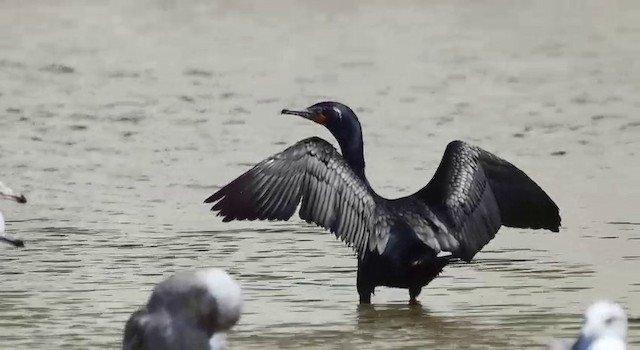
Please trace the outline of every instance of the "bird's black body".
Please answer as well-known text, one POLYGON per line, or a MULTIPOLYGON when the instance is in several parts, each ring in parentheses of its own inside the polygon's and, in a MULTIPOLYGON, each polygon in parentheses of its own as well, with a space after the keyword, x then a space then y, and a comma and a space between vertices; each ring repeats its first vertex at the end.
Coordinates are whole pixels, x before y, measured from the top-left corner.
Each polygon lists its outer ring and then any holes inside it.
POLYGON ((357 288, 361 303, 368 304, 376 286, 382 286, 409 289, 411 302, 414 302, 423 287, 430 283, 443 269, 449 262, 449 257, 437 257, 435 253, 413 236, 413 232, 406 223, 400 223, 391 230, 389 234, 390 238, 385 253, 381 254, 376 251, 368 253, 363 258, 358 260, 357 281, 357 288))
POLYGON ((432 179, 424 188, 409 196, 392 200, 384 199, 374 191, 366 178, 361 127, 357 118, 349 107, 335 102, 321 102, 302 111, 283 110, 283 114, 295 114, 326 126, 336 138, 342 151, 341 156, 330 143, 316 137, 307 138, 261 162, 205 200, 225 220, 289 220, 301 201, 300 217, 328 229, 354 249, 358 256, 357 287, 361 303, 368 303, 376 285, 409 289, 412 303, 423 287, 433 280, 452 259, 470 261, 477 252, 492 239, 502 225, 559 231, 560 219, 557 206, 535 182, 513 165, 479 148, 460 141, 453 141, 447 146, 442 160, 432 179))

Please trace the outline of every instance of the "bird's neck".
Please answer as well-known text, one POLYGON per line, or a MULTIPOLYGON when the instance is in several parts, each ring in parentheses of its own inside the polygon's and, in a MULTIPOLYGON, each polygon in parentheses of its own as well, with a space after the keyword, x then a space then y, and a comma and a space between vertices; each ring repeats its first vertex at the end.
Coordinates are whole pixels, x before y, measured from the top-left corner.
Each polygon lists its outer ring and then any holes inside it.
POLYGON ((339 142, 341 149, 343 157, 357 176, 361 179, 368 184, 368 182, 365 176, 365 166, 363 146, 362 135, 360 134, 351 138, 347 141, 339 142))

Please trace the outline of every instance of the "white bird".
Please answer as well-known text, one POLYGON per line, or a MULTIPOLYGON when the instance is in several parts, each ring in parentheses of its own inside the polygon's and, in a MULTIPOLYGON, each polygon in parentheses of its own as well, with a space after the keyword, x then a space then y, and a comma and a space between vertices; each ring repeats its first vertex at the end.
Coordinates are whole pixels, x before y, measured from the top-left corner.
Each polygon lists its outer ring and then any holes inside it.
MULTIPOLYGON (((4 242, 12 245, 16 247, 23 247, 24 245, 23 241, 13 237, 5 232, 5 223, 3 214, 0 211, 0 242, 4 242)), ((19 195, 15 194, 12 190, 0 182, 0 198, 11 200, 15 201, 19 203, 26 203, 26 199, 23 195, 19 195)))
POLYGON ((146 306, 133 313, 125 325, 122 350, 221 350, 225 348, 226 334, 240 319, 242 304, 242 293, 239 284, 223 270, 210 268, 201 270, 177 273, 156 286, 146 306))
POLYGON ((5 232, 5 223, 3 214, 0 211, 0 242, 4 242, 14 246, 17 247, 23 247, 25 243, 21 240, 16 238, 5 232))
POLYGON ((606 300, 602 300, 591 304, 585 313, 580 336, 576 341, 556 341, 549 346, 549 350, 626 350, 627 322, 627 316, 621 306, 616 303, 606 300))

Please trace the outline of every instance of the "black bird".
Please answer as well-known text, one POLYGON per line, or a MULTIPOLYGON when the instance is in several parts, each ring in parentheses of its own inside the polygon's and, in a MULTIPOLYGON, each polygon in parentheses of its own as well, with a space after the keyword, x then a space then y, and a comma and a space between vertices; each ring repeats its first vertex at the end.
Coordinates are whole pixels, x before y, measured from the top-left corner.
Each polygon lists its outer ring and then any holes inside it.
POLYGON ((410 303, 414 303, 422 288, 433 280, 450 261, 460 259, 468 262, 493 238, 501 226, 550 230, 558 233, 560 222, 559 209, 550 197, 522 171, 508 162, 478 147, 459 141, 449 143, 439 166, 427 185, 412 195, 392 200, 382 198, 371 187, 366 177, 361 126, 354 112, 346 105, 335 102, 320 102, 300 111, 282 110, 282 114, 297 115, 325 126, 339 142, 342 155, 328 142, 318 137, 307 138, 261 162, 206 199, 204 203, 215 203, 212 208, 224 221, 239 220, 289 220, 302 200, 299 215, 303 219, 328 229, 356 251, 358 256, 357 289, 361 303, 369 303, 376 285, 409 289, 410 303))
POLYGON ((242 302, 241 288, 234 279, 221 269, 205 269, 193 271, 177 273, 156 286, 146 306, 135 312, 131 315, 125 326, 122 350, 221 350, 225 348, 226 333, 236 324, 240 317, 242 302))

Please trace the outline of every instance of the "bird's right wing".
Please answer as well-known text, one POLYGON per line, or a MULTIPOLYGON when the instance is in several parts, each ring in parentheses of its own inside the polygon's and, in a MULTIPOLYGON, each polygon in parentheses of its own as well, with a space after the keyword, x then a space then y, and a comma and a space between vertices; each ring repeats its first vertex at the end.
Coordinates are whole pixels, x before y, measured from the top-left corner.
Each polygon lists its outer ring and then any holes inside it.
MULTIPOLYGON (((301 141, 283 151, 265 159, 206 199, 204 203, 215 203, 211 209, 223 217, 223 221, 240 220, 288 220, 294 213, 299 203, 302 202, 299 213, 300 217, 308 222, 312 222, 329 230, 363 256, 369 245, 369 238, 376 224, 375 219, 376 203, 372 194, 367 185, 351 169, 344 159, 330 143, 318 137, 312 137, 301 141)), ((384 236, 384 232, 376 232, 375 236, 384 236)))

